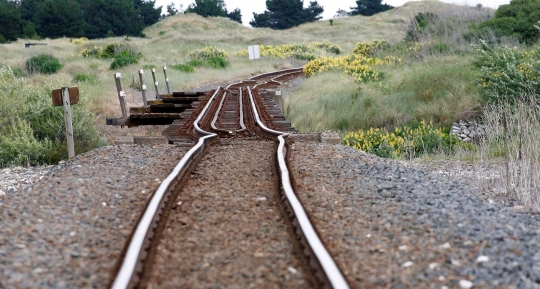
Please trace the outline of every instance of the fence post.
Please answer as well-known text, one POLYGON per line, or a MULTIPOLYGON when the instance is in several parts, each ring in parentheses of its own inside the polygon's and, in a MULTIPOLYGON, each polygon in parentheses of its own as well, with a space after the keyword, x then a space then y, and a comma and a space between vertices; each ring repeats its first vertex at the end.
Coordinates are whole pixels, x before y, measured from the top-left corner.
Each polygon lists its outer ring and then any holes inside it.
POLYGON ((140 69, 139 72, 139 76, 141 88, 143 100, 143 105, 145 106, 147 105, 146 92, 146 86, 143 81, 143 76, 144 72, 143 69, 140 69))
POLYGON ((168 94, 170 95, 171 93, 169 85, 169 78, 167 76, 166 69, 167 71, 167 66, 164 66, 163 68, 165 79, 167 90, 168 94))
POLYGON ((63 105, 65 122, 66 126, 66 133, 68 153, 69 158, 71 158, 75 156, 74 144, 73 136, 72 113, 70 102, 69 89, 68 87, 62 87, 62 101, 63 105))
POLYGON ((120 80, 122 76, 119 72, 114 75, 117 89, 118 94, 119 98, 120 105, 122 113, 122 117, 125 118, 127 117, 126 107, 125 106, 125 98, 126 94, 122 89, 120 80))
POLYGON ((155 72, 155 68, 152 68, 152 74, 155 88, 156 94, 156 99, 160 99, 160 96, 158 90, 158 82, 156 81, 155 72))

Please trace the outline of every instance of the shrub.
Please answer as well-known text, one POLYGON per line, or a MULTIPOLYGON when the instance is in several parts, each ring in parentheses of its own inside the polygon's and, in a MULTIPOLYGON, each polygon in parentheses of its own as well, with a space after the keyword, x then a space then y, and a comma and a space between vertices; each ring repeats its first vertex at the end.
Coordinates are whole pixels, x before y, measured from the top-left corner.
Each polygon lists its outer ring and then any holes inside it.
POLYGON ((346 135, 343 140, 344 144, 376 155, 380 157, 391 158, 403 157, 412 158, 420 156, 424 154, 431 154, 443 151, 452 153, 458 147, 472 147, 470 144, 462 143, 454 136, 444 132, 442 129, 435 129, 430 122, 428 125, 424 120, 418 123, 413 123, 409 126, 404 126, 396 128, 391 131, 377 128, 372 128, 366 131, 351 132, 346 135))
POLYGON ((82 44, 88 41, 88 38, 84 37, 80 37, 82 38, 72 38, 70 39, 70 43, 75 44, 82 44))
POLYGON ((159 34, 161 36, 167 33, 165 32, 167 31, 160 31, 159 34))
POLYGON ((212 56, 214 57, 209 57, 206 61, 209 67, 214 68, 226 68, 229 64, 229 63, 225 58, 217 56, 212 56))
POLYGON ((41 142, 34 137, 32 128, 29 123, 24 120, 16 119, 8 126, 0 130, 0 166, 15 165, 37 165, 43 162, 44 154, 52 145, 50 140, 46 139, 41 142))
MULTIPOLYGON (((2 150, 13 153, 13 157, 1 156, 0 165, 14 165, 35 164, 44 162, 53 163, 67 158, 67 150, 60 151, 59 147, 65 147, 65 126, 62 108, 53 107, 50 97, 50 91, 61 86, 61 84, 47 82, 45 85, 34 85, 21 78, 17 78, 10 69, 5 67, 0 69, 0 131, 2 150), (15 152, 22 151, 28 154, 28 158, 15 157, 15 152), (56 157, 49 155, 52 151, 57 151, 56 157)), ((79 145, 76 152, 81 153, 102 145, 104 141, 99 135, 95 121, 95 116, 90 110, 84 97, 72 110, 75 143, 79 145)))
POLYGON ((136 54, 131 51, 127 50, 125 50, 120 53, 116 54, 113 61, 110 66, 111 71, 112 70, 120 68, 127 66, 131 64, 137 64, 142 56, 141 54, 136 54))
POLYGON ((521 99, 523 95, 535 95, 540 102, 540 49, 536 49, 524 50, 516 48, 509 48, 505 47, 493 48, 489 47, 485 42, 481 42, 481 46, 477 46, 478 55, 474 63, 482 72, 481 77, 479 82, 482 88, 482 94, 484 102, 493 104, 508 103, 512 104, 517 100, 521 99))
POLYGON ((193 59, 186 63, 186 65, 193 67, 201 67, 205 65, 205 63, 201 60, 197 59, 193 59))
POLYGON ((372 56, 378 52, 387 48, 391 46, 390 45, 389 43, 383 40, 373 40, 375 41, 367 42, 360 42, 356 43, 356 45, 353 51, 353 54, 365 57, 369 57, 372 56))
POLYGON ((183 64, 178 64, 170 66, 173 69, 178 70, 180 71, 189 73, 194 72, 194 68, 191 66, 183 64))
POLYGON ((62 66, 57 58, 51 55, 47 54, 40 54, 42 55, 35 56, 31 58, 26 61, 26 69, 28 73, 32 73, 36 72, 44 74, 53 74, 59 71, 62 66))
POLYGON ((82 73, 77 73, 74 77, 74 81, 77 82, 87 82, 93 84, 97 83, 97 80, 95 76, 93 75, 86 74, 82 73))
POLYGON ((205 59, 213 57, 218 57, 225 58, 229 55, 223 50, 216 47, 210 46, 208 46, 203 49, 189 52, 189 56, 198 59, 205 59))

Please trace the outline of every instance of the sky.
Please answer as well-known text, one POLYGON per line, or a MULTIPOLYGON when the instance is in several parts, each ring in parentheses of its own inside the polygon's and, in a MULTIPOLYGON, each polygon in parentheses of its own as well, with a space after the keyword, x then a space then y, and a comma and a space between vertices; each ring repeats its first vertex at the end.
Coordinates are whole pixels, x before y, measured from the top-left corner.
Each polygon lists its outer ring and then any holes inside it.
MULTIPOLYGON (((224 0, 228 11, 231 11, 237 8, 241 9, 243 25, 249 26, 249 22, 253 19, 253 12, 258 13, 262 13, 266 8, 266 0, 224 0)), ((350 12, 350 7, 356 6, 356 0, 317 0, 318 4, 324 8, 324 11, 322 15, 323 19, 332 19, 338 9, 343 9, 350 12)), ((477 4, 481 4, 486 7, 497 8, 499 5, 508 4, 511 0, 442 0, 443 2, 452 3, 463 5, 476 6, 477 4)), ((179 9, 179 5, 183 4, 185 10, 189 4, 194 3, 194 0, 156 0, 156 6, 163 6, 164 11, 169 3, 174 3, 176 8, 179 9)), ((411 0, 383 0, 384 3, 394 6, 400 6, 411 0)), ((305 7, 309 4, 310 0, 304 0, 305 7)))

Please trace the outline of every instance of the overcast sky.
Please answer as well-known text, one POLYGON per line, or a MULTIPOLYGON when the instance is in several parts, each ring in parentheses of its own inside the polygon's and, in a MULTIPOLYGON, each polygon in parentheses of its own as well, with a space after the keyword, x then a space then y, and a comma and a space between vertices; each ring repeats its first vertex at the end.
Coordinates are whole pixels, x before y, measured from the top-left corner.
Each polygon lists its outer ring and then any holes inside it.
MULTIPOLYGON (((266 8, 266 0, 224 0, 228 10, 231 11, 238 7, 241 11, 242 15, 243 24, 249 26, 249 21, 253 20, 253 12, 258 13, 262 13, 266 8)), ((324 10, 323 15, 323 19, 331 19, 335 14, 338 9, 343 9, 349 11, 351 7, 356 5, 356 0, 318 0, 319 5, 323 6, 324 10)), ((487 7, 496 8, 500 5, 504 4, 508 4, 511 0, 442 0, 443 2, 459 4, 465 4, 471 6, 476 6, 477 4, 481 4, 487 7)), ((169 3, 174 3, 178 10, 180 4, 183 4, 185 9, 195 0, 156 0, 156 6, 163 6, 164 10, 169 3)), ((389 4, 393 6, 400 6, 411 0, 383 0, 383 3, 389 4)), ((304 0, 305 7, 309 4, 310 0, 304 0)))

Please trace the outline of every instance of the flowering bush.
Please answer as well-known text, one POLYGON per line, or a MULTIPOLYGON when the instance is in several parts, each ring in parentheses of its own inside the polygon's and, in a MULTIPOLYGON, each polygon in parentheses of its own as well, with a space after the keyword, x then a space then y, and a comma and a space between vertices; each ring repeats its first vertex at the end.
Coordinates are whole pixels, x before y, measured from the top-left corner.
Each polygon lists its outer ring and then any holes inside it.
POLYGON ((70 39, 70 43, 75 44, 82 44, 88 41, 88 38, 84 37, 80 37, 82 38, 72 38, 70 39))
POLYGON ((481 42, 481 46, 475 47, 480 54, 475 61, 475 65, 481 68, 482 74, 480 81, 482 88, 483 97, 485 102, 494 104, 498 104, 507 102, 511 104, 520 99, 526 95, 536 95, 540 101, 540 51, 539 47, 528 50, 523 50, 515 48, 502 47, 496 48, 490 48, 485 42, 481 42))
POLYGON ((336 70, 343 70, 344 74, 353 76, 357 82, 379 81, 383 75, 375 69, 374 66, 383 65, 389 65, 401 62, 400 59, 392 56, 388 56, 381 59, 379 58, 350 55, 345 56, 329 57, 321 57, 313 60, 304 66, 304 72, 307 78, 308 77, 327 71, 336 70))
POLYGON ((395 128, 391 131, 378 128, 371 128, 366 131, 351 132, 346 135, 343 140, 344 144, 366 152, 374 154, 380 157, 390 158, 405 157, 411 158, 419 156, 425 153, 434 153, 440 151, 452 151, 457 147, 470 147, 470 144, 462 143, 454 136, 444 132, 441 128, 435 129, 430 122, 428 125, 424 120, 420 122, 412 125, 395 128))
POLYGON ((368 57, 373 55, 377 52, 384 49, 388 48, 390 45, 389 43, 383 40, 373 40, 375 41, 367 42, 360 42, 356 43, 356 45, 353 51, 353 54, 365 57, 368 57))
POLYGON ((228 57, 228 55, 225 50, 216 47, 210 46, 208 46, 203 49, 192 51, 189 54, 190 57, 198 59, 205 59, 213 57, 217 57, 224 58, 228 57))
MULTIPOLYGON (((284 59, 290 57, 294 57, 298 59, 309 60, 316 59, 317 55, 321 55, 325 52, 329 52, 335 54, 340 54, 342 51, 341 47, 326 41, 324 42, 315 42, 311 44, 301 43, 303 44, 293 44, 271 45, 260 45, 259 48, 260 55, 264 57, 274 57, 284 59)), ((235 55, 239 56, 244 57, 248 56, 248 49, 238 51, 235 55)))

